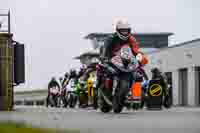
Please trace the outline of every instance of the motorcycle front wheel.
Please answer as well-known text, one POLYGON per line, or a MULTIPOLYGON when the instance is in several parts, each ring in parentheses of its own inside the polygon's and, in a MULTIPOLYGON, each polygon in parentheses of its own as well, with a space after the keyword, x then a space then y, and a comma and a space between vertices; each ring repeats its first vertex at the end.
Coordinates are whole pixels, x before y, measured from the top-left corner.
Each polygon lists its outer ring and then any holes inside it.
POLYGON ((101 112, 106 113, 110 112, 112 109, 112 107, 108 104, 107 103, 104 98, 102 92, 98 91, 98 100, 97 98, 98 102, 98 106, 101 111, 101 112))
POLYGON ((116 113, 121 113, 123 109, 124 105, 124 103, 126 96, 127 95, 129 91, 129 87, 128 84, 129 86, 128 80, 127 80, 121 79, 123 80, 120 80, 116 89, 113 99, 113 112, 116 113))
POLYGON ((98 92, 95 88, 94 92, 93 101, 93 108, 96 110, 98 107, 98 92))
POLYGON ((75 94, 70 93, 69 96, 69 101, 68 99, 69 105, 70 108, 75 108, 77 99, 75 95, 75 94))
POLYGON ((87 93, 83 92, 80 92, 79 97, 78 95, 79 107, 82 108, 86 107, 86 106, 88 103, 88 98, 87 93))
POLYGON ((119 98, 118 94, 115 94, 113 98, 113 112, 116 113, 120 113, 122 111, 123 107, 120 103, 120 96, 119 98))
POLYGON ((48 105, 49 103, 51 107, 57 107, 57 97, 52 95, 50 95, 48 99, 48 105))

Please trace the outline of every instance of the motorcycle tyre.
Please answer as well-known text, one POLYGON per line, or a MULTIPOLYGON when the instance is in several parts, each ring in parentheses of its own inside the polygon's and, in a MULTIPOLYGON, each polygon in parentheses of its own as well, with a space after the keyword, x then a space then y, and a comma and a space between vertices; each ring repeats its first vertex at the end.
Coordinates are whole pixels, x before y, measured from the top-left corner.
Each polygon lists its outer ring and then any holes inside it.
POLYGON ((50 95, 48 99, 49 100, 48 104, 49 103, 51 107, 57 107, 57 105, 56 100, 57 100, 56 96, 52 96, 50 95))
POLYGON ((144 100, 143 100, 140 105, 140 109, 143 109, 145 104, 144 100))
POLYGON ((75 108, 76 104, 76 103, 75 99, 76 101, 75 96, 74 94, 70 94, 69 101, 69 107, 71 108, 75 108))
POLYGON ((141 105, 140 103, 134 103, 132 107, 133 107, 133 110, 139 110, 141 105))
POLYGON ((94 96, 93 97, 94 99, 93 102, 94 100, 93 107, 95 110, 98 109, 98 93, 95 89, 94 91, 94 96))
POLYGON ((87 93, 81 93, 81 95, 80 93, 78 97, 79 103, 79 107, 82 108, 83 108, 83 105, 86 105, 88 102, 88 98, 87 93))
POLYGON ((98 106, 101 111, 101 112, 106 113, 110 112, 112 109, 112 107, 106 103, 106 102, 103 97, 101 93, 99 91, 98 102, 98 106))
POLYGON ((117 114, 122 112, 124 106, 124 102, 127 94, 129 92, 128 85, 127 80, 124 80, 124 79, 119 82, 121 83, 119 83, 113 98, 113 112, 117 114))
POLYGON ((120 113, 121 113, 121 112, 123 108, 124 107, 120 104, 120 100, 121 100, 119 96, 116 94, 115 94, 113 98, 113 112, 117 114, 120 113))

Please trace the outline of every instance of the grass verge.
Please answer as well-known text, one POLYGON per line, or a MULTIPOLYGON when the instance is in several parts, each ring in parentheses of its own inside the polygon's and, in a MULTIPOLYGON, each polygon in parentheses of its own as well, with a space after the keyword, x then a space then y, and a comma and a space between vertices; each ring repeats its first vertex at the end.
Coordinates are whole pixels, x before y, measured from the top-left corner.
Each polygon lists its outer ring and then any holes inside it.
POLYGON ((80 133, 80 131, 76 130, 69 130, 65 129, 67 130, 63 129, 65 130, 54 129, 40 128, 38 128, 26 125, 21 123, 5 122, 0 122, 0 133, 80 133))

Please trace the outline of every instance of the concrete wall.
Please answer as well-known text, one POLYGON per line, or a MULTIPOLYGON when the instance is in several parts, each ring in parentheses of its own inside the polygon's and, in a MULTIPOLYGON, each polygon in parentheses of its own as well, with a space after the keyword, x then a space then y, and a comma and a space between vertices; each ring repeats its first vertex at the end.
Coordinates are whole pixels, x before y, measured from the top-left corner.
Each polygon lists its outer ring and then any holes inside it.
POLYGON ((22 104, 23 105, 41 105, 41 103, 45 105, 46 103, 46 98, 48 93, 47 90, 35 90, 37 91, 23 92, 18 92, 14 94, 14 101, 16 105, 22 104))

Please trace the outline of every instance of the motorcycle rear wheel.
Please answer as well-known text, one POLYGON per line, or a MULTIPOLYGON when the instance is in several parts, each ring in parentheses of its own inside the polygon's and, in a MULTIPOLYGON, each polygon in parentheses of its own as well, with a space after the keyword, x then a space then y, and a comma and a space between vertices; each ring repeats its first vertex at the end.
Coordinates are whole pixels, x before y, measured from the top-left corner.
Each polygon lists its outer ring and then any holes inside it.
POLYGON ((143 109, 145 104, 145 102, 143 100, 140 105, 140 109, 143 109))
POLYGON ((141 103, 134 103, 133 106, 133 110, 139 110, 141 105, 141 103))
POLYGON ((101 93, 102 92, 97 92, 99 93, 98 96, 98 106, 101 111, 101 112, 106 113, 110 112, 112 109, 113 108, 109 105, 107 103, 104 99, 101 93))

